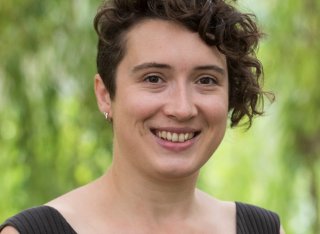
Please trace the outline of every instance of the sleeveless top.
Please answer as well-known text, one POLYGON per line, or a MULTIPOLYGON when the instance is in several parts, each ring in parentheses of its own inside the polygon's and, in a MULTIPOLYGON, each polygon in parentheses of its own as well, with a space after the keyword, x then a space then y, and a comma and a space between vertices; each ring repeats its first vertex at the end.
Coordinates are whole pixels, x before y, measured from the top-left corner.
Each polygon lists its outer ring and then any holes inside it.
MULTIPOLYGON (((40 234, 44 233, 49 234, 76 234, 76 232, 60 213, 54 208, 47 206, 40 206, 38 207, 30 208, 10 218, 0 226, 0 231, 6 226, 11 226, 18 230, 19 234, 40 234)), ((280 221, 278 215, 271 211, 259 207, 238 202, 236 202, 236 234, 280 234, 280 221)))

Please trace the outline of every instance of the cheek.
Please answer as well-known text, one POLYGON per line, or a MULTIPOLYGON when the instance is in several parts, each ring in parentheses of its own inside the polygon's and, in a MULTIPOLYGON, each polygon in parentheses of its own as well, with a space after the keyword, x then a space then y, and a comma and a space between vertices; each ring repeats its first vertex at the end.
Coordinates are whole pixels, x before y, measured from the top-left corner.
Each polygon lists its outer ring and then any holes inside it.
POLYGON ((115 105, 120 108, 119 110, 115 110, 117 115, 121 115, 126 116, 126 121, 133 122, 137 123, 147 119, 153 116, 161 106, 161 100, 155 95, 148 95, 145 93, 140 91, 127 89, 126 92, 119 93, 118 103, 115 105))
POLYGON ((217 97, 212 97, 212 98, 202 102, 202 111, 205 115, 208 121, 209 122, 213 122, 216 124, 222 122, 220 123, 224 123, 227 122, 228 114, 228 99, 221 96, 217 97))
POLYGON ((124 102, 122 106, 125 117, 122 121, 123 126, 128 126, 128 129, 131 128, 130 132, 134 135, 135 132, 138 136, 143 137, 149 133, 149 129, 147 124, 149 119, 153 117, 158 113, 161 108, 161 99, 154 97, 157 95, 148 95, 144 93, 138 92, 134 92, 136 93, 130 95, 126 95, 125 104, 124 102))
POLYGON ((206 106, 205 116, 207 124, 208 124, 207 133, 209 134, 207 140, 207 144, 209 144, 210 145, 207 150, 208 155, 212 155, 219 146, 221 142, 222 141, 227 127, 228 113, 228 102, 226 101, 217 100, 215 101, 210 103, 210 105, 206 106))

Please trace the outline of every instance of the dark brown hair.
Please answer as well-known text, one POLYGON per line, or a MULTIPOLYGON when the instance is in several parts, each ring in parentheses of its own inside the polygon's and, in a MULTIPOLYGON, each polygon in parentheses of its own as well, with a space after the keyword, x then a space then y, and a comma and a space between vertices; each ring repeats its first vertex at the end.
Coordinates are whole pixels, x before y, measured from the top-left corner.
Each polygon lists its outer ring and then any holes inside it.
POLYGON ((229 77, 229 109, 232 127, 238 125, 241 119, 246 116, 248 117, 248 127, 250 127, 254 116, 263 114, 263 97, 265 93, 261 90, 261 85, 263 73, 263 68, 260 62, 256 57, 255 50, 262 35, 257 26, 253 15, 241 13, 231 5, 222 0, 108 0, 100 8, 94 20, 94 26, 99 36, 97 60, 97 69, 113 100, 116 90, 115 76, 117 67, 124 56, 125 52, 125 34, 135 25, 145 19, 160 19, 169 20, 181 24, 193 32, 198 32, 203 41, 211 46, 216 46, 226 57, 229 77))

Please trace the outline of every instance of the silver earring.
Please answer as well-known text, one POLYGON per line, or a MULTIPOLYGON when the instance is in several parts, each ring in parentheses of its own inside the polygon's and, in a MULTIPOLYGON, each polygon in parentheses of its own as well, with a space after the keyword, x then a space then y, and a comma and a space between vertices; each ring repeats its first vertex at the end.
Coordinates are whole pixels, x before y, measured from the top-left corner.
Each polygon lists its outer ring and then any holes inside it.
POLYGON ((107 118, 109 118, 108 114, 109 116, 108 112, 103 112, 104 116, 105 116, 106 120, 110 120, 107 118))

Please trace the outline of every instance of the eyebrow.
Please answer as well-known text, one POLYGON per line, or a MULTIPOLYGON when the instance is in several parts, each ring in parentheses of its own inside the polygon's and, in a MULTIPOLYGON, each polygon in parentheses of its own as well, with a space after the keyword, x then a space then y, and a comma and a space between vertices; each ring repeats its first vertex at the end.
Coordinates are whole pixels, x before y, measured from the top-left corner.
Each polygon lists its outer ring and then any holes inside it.
POLYGON ((173 68, 171 66, 167 64, 163 64, 152 62, 150 63, 145 63, 135 66, 132 70, 132 72, 136 72, 140 70, 151 68, 156 68, 169 69, 173 68))
MULTIPOLYGON (((157 68, 168 69, 172 69, 171 65, 159 63, 153 62, 149 62, 151 63, 145 63, 135 66, 132 70, 132 72, 136 72, 140 70, 151 68, 157 68)), ((222 75, 226 74, 225 73, 225 70, 219 66, 215 65, 200 65, 202 66, 197 66, 193 69, 196 70, 200 71, 203 70, 212 70, 221 74, 222 75)))
POLYGON ((215 65, 206 65, 202 66, 199 66, 195 67, 195 70, 212 70, 221 74, 222 75, 226 74, 225 73, 225 70, 219 66, 215 65))

